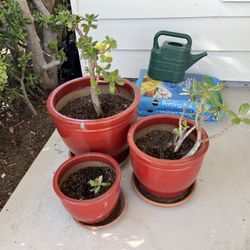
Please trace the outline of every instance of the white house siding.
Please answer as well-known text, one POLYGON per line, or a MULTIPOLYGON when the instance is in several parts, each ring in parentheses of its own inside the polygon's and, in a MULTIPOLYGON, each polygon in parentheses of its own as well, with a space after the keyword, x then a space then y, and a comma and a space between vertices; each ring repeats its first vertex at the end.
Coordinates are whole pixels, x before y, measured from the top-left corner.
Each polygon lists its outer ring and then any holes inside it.
MULTIPOLYGON (((190 34, 193 41, 192 49, 194 54, 203 51, 208 51, 208 56, 202 59, 195 64, 188 70, 189 72, 209 74, 216 76, 223 80, 238 81, 250 81, 250 0, 186 0, 143 0, 139 1, 129 0, 124 1, 110 0, 101 1, 99 0, 71 0, 73 12, 82 15, 86 13, 94 13, 99 14, 99 29, 92 33, 96 39, 103 39, 107 33, 118 41, 118 48, 112 53, 114 58, 113 65, 114 68, 119 68, 121 73, 125 77, 137 77, 141 68, 147 68, 154 35, 158 30, 166 30, 190 34)), ((165 39, 171 39, 173 38, 160 37, 160 43, 165 39)))

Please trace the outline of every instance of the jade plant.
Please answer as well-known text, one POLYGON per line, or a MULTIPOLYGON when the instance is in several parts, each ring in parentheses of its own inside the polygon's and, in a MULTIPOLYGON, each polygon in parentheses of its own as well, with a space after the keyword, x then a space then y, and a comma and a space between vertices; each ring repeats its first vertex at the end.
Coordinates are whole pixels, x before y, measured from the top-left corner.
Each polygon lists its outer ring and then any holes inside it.
POLYGON ((99 94, 101 94, 101 90, 98 85, 101 83, 105 83, 109 84, 109 93, 114 94, 116 90, 116 84, 120 85, 124 85, 124 80, 120 77, 118 69, 110 71, 112 59, 110 52, 111 50, 116 48, 117 46, 116 40, 108 36, 107 35, 103 41, 97 41, 88 33, 93 29, 97 29, 97 15, 91 14, 87 14, 84 16, 79 16, 71 13, 67 10, 61 10, 56 17, 55 24, 57 25, 66 27, 70 30, 74 30, 78 33, 79 37, 77 42, 77 46, 81 52, 81 57, 86 61, 86 65, 85 70, 90 76, 91 94, 91 98, 96 112, 98 117, 102 117, 102 110, 99 98, 99 94))
POLYGON ((107 187, 111 185, 111 183, 107 182, 103 182, 103 176, 101 175, 98 177, 94 179, 96 180, 89 180, 88 183, 92 188, 91 190, 90 188, 90 192, 94 192, 95 195, 97 195, 100 191, 102 187, 107 187))
POLYGON ((205 142, 213 138, 219 137, 236 125, 243 123, 250 126, 250 119, 246 116, 250 109, 250 104, 246 103, 241 104, 239 108, 237 113, 232 111, 227 105, 220 100, 218 92, 223 89, 224 85, 222 84, 214 85, 210 83, 200 83, 195 81, 192 88, 188 89, 184 94, 190 96, 184 108, 179 120, 179 126, 172 131, 176 134, 174 145, 174 152, 177 152, 180 148, 184 140, 195 130, 197 135, 194 145, 191 149, 183 158, 193 155, 198 149, 201 143, 205 142), (207 138, 202 138, 201 131, 203 122, 211 117, 216 116, 217 120, 221 119, 222 115, 228 115, 231 119, 231 121, 227 127, 226 127, 220 132, 207 138), (194 104, 195 108, 194 116, 195 124, 194 126, 188 126, 188 124, 184 117, 191 102, 194 104))

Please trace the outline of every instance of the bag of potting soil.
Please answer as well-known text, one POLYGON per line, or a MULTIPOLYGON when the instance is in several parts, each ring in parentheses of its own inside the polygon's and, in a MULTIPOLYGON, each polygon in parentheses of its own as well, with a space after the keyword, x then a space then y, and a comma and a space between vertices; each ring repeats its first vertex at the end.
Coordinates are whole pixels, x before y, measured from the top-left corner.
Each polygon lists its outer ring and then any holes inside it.
MULTIPOLYGON (((172 114, 181 115, 182 112, 188 100, 189 96, 187 95, 183 95, 188 89, 192 88, 194 81, 198 81, 200 83, 208 83, 212 85, 216 85, 220 83, 220 81, 218 78, 206 75, 194 74, 185 74, 183 81, 178 83, 164 82, 157 80, 152 79, 147 76, 147 70, 141 70, 136 84, 141 93, 141 100, 138 111, 140 116, 146 116, 154 114, 172 114)), ((195 108, 192 101, 188 107, 185 117, 192 119, 194 118, 195 108)), ((217 116, 215 115, 206 120, 208 121, 217 121, 217 116)), ((218 99, 222 104, 222 99, 220 94, 216 93, 218 95, 218 99)), ((209 116, 209 113, 205 114, 209 116)))

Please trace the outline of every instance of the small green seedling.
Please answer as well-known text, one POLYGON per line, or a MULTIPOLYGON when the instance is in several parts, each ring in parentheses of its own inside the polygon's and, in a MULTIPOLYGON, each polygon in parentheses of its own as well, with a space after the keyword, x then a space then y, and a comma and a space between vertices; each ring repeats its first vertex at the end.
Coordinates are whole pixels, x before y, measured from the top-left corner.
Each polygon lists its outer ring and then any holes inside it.
POLYGON ((88 183, 92 188, 91 190, 90 188, 90 192, 94 192, 95 196, 96 195, 100 192, 101 187, 107 187, 111 185, 111 183, 107 182, 103 182, 103 176, 101 175, 97 178, 94 179, 96 180, 89 180, 88 183))
POLYGON ((210 83, 200 83, 195 81, 192 89, 187 90, 184 94, 190 96, 184 108, 179 120, 179 126, 172 131, 176 135, 174 143, 174 152, 177 152, 180 148, 184 140, 195 130, 197 134, 196 141, 193 147, 183 158, 193 155, 198 149, 201 143, 209 140, 223 135, 223 134, 234 126, 243 123, 250 126, 250 119, 246 116, 250 110, 250 104, 244 103, 240 106, 237 113, 230 110, 228 106, 219 99, 218 93, 223 89, 224 85, 222 84, 215 85, 215 86, 210 83), (219 133, 211 136, 207 138, 202 138, 201 134, 202 126, 203 122, 207 119, 216 115, 218 121, 224 115, 222 114, 228 115, 231 119, 231 123, 226 127, 219 133), (194 103, 195 109, 194 120, 195 118, 195 125, 190 127, 189 127, 187 122, 184 118, 189 105, 190 105, 191 101, 194 103))

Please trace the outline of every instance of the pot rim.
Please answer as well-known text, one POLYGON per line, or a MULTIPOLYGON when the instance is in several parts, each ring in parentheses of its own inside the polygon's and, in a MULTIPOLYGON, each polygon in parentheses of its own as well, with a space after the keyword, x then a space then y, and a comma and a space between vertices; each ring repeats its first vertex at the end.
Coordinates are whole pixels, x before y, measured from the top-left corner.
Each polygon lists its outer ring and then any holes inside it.
MULTIPOLYGON (((49 96, 46 103, 49 113, 56 119, 65 121, 66 120, 68 122, 77 124, 82 123, 89 124, 89 125, 98 123, 99 124, 110 122, 114 121, 122 116, 124 116, 129 113, 133 110, 139 105, 140 99, 140 93, 135 84, 130 81, 126 79, 123 80, 125 81, 124 85, 127 85, 133 90, 134 94, 134 98, 131 104, 128 108, 121 112, 115 115, 109 117, 96 119, 76 119, 68 117, 63 115, 55 109, 54 105, 56 95, 63 89, 69 85, 82 80, 90 80, 89 76, 85 76, 78 78, 68 81, 61 85, 55 88, 49 96)), ((118 86, 121 88, 124 86, 118 86)))
POLYGON ((86 153, 70 158, 61 164, 59 168, 56 171, 53 178, 53 187, 55 192, 60 199, 67 202, 67 203, 76 204, 88 204, 90 205, 101 202, 103 200, 104 200, 113 193, 120 184, 121 176, 121 170, 119 164, 111 156, 101 153, 96 152, 92 152, 90 153, 86 153), (116 176, 115 180, 113 184, 109 190, 101 195, 95 198, 84 200, 79 200, 71 198, 62 193, 62 192, 58 184, 60 179, 59 178, 60 174, 66 170, 64 169, 70 169, 70 168, 75 166, 75 164, 79 164, 80 162, 89 161, 99 161, 101 162, 102 160, 106 160, 111 167, 115 170, 116 176), (94 160, 93 157, 97 157, 94 160))
MULTIPOLYGON (((160 114, 156 115, 153 115, 146 117, 143 118, 130 127, 127 137, 129 148, 138 154, 140 158, 142 158, 146 161, 153 163, 157 162, 157 164, 154 164, 150 166, 153 168, 157 168, 159 169, 166 168, 166 164, 168 164, 167 170, 174 169, 177 167, 180 169, 186 168, 186 164, 188 164, 193 161, 195 161, 201 157, 205 154, 207 150, 209 145, 209 141, 202 143, 198 150, 195 154, 184 159, 171 160, 163 159, 159 159, 146 154, 146 153, 142 152, 136 145, 134 140, 134 136, 136 132, 136 129, 144 123, 150 120, 159 119, 164 119, 170 118, 178 120, 180 116, 176 115, 164 114, 160 114)), ((206 133, 205 129, 202 128, 202 138, 208 138, 208 134, 206 133)), ((193 121, 189 119, 185 118, 188 122, 189 123, 194 124, 194 121, 193 121)), ((157 123, 153 124, 157 126, 157 123)))

